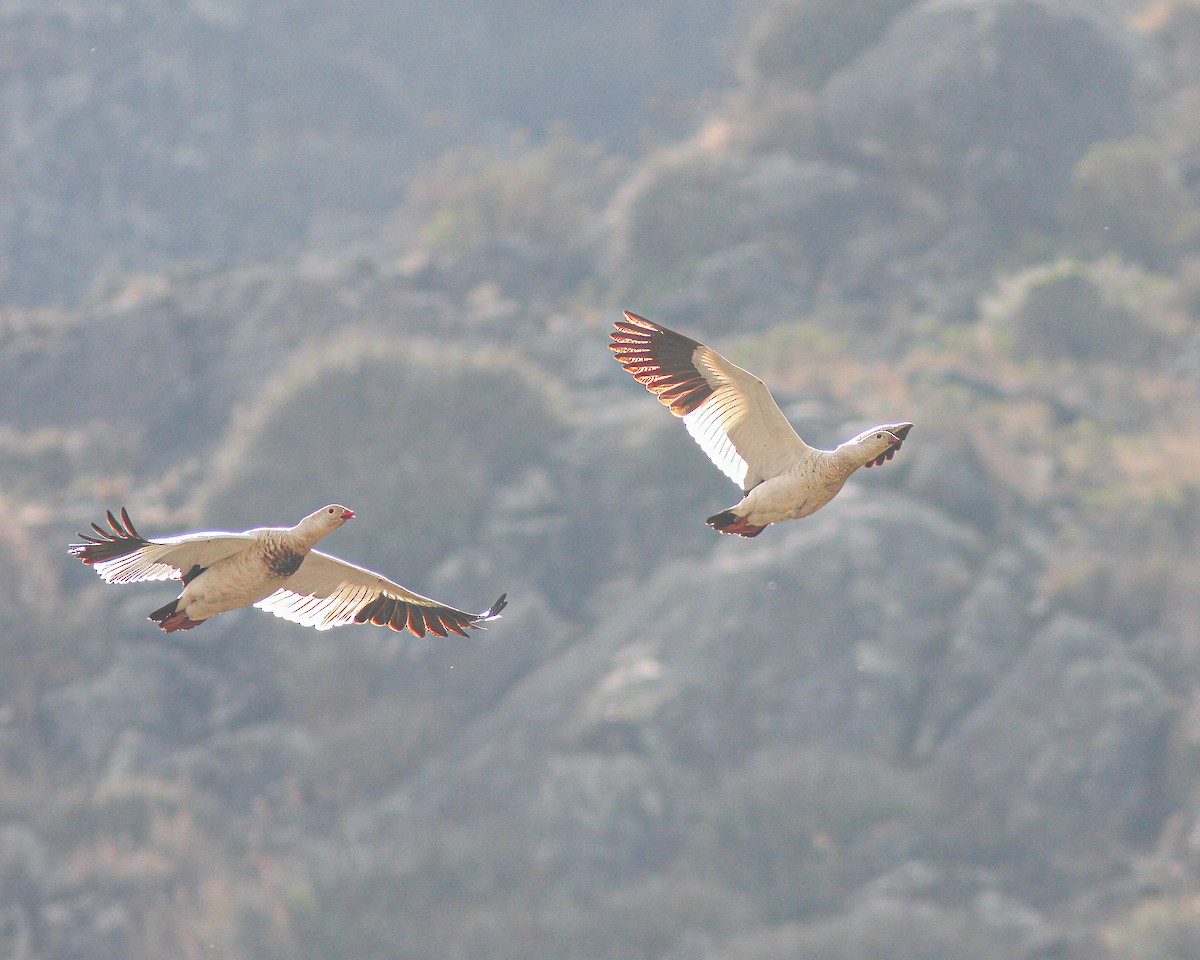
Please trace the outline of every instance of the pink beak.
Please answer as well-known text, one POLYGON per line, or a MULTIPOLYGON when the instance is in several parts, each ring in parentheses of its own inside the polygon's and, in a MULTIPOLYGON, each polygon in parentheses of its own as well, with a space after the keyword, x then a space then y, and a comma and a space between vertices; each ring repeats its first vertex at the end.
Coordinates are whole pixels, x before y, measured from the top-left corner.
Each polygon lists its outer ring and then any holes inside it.
POLYGON ((351 510, 349 508, 345 508, 341 518, 346 521, 355 517, 355 513, 351 510))

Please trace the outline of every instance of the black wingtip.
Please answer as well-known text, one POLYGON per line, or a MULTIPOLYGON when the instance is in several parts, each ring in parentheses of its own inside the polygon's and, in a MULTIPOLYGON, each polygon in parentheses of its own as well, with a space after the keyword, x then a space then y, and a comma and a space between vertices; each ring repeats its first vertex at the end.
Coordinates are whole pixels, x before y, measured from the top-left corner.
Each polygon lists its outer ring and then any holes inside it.
POLYGON ((135 528, 125 507, 122 507, 120 513, 121 518, 127 535, 137 539, 143 539, 135 528))
POLYGON ((501 612, 507 605, 507 593, 502 593, 499 597, 486 612, 480 615, 480 621, 488 621, 499 618, 501 612))
POLYGON ((120 513, 120 521, 111 510, 106 511, 106 519, 111 529, 106 531, 99 524, 92 522, 91 527, 95 535, 81 533, 77 534, 83 542, 68 545, 68 553, 87 564, 95 564, 126 555, 148 544, 133 527, 127 510, 122 506, 120 513))

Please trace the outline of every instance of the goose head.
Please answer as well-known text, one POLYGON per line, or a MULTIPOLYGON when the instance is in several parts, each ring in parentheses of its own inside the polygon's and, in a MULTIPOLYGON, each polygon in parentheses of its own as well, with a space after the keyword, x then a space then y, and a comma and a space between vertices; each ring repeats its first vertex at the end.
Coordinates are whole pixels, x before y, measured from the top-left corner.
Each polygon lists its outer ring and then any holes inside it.
POLYGON ((354 511, 340 504, 329 504, 312 513, 299 522, 293 529, 298 535, 313 542, 341 527, 349 520, 355 517, 354 511))
POLYGON ((853 453, 855 459, 864 467, 879 465, 892 458, 899 449, 913 426, 909 421, 900 423, 880 424, 862 433, 840 446, 853 453))

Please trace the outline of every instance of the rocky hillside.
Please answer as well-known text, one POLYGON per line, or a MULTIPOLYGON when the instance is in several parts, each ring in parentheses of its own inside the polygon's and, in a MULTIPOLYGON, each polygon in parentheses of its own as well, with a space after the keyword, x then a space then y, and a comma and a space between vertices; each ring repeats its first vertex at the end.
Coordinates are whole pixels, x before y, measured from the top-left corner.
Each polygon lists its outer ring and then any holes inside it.
POLYGON ((715 0, 606 0, 582 15, 573 4, 520 0, 500 6, 478 0, 448 0, 418 7, 368 0, 349 8, 324 0, 183 0, 165 5, 152 0, 50 0, 46 3, 6 0, 0 7, 0 63, 0 297, 22 305, 71 304, 130 270, 163 270, 184 259, 228 265, 292 256, 299 251, 370 251, 383 213, 399 202, 415 169, 454 145, 501 145, 516 131, 564 123, 586 136, 616 145, 652 130, 678 131, 693 113, 695 99, 725 79, 721 59, 731 10, 715 0))
POLYGON ((0 954, 24 960, 190 958, 816 960, 1190 960, 1200 952, 1200 696, 1197 572, 1200 354, 1199 58, 1200 8, 1188 0, 1109 6, 1072 0, 778 1, 700 14, 680 33, 675 5, 603 5, 585 24, 546 4, 502 24, 465 2, 422 24, 384 4, 344 10, 315 2, 255 13, 232 1, 162 8, 9 5, 11 73, 0 84, 12 136, 3 173, 39 188, 10 194, 0 240, 9 264, 0 330, 0 784, 0 954), (474 610, 509 592, 504 618, 470 639, 419 639, 361 627, 320 634, 244 610, 167 639, 144 620, 171 586, 107 587, 64 553, 76 530, 123 504, 146 535, 292 521, 329 499, 351 504, 361 519, 333 535, 327 549, 474 610), (624 307, 700 336, 766 380, 805 439, 826 447, 877 421, 917 423, 897 460, 857 476, 825 511, 746 541, 712 535, 702 521, 737 495, 670 416, 610 359, 606 332, 624 307), (442 77, 405 54, 418 46, 484 51, 466 72, 442 77), (86 160, 104 135, 163 163, 86 160), (59 82, 34 73, 34 50, 56 52, 59 82), (192 192, 165 173, 192 156, 192 192), (516 85, 537 83, 545 98, 516 107, 516 85), (514 87, 485 86, 511 55, 514 87), (643 139, 629 135, 658 115, 676 118, 643 139), (46 180, 50 155, 77 171, 46 180))

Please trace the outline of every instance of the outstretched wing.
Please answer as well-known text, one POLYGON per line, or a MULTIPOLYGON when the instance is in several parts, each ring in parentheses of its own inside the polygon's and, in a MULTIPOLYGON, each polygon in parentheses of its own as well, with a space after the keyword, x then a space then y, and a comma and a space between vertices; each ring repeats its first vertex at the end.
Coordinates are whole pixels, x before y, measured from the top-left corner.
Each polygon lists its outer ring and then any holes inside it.
POLYGON ((812 452, 788 422, 762 381, 700 342, 626 311, 625 320, 615 322, 610 347, 619 363, 676 415, 715 465, 746 492, 764 480, 781 473, 812 452))
POLYGON ((186 584, 201 572, 221 560, 240 553, 253 539, 245 534, 222 532, 191 533, 169 538, 149 540, 137 533, 126 510, 122 507, 119 520, 110 510, 106 514, 110 531, 92 523, 93 534, 78 534, 84 542, 69 545, 68 552, 90 566, 107 582, 121 584, 148 581, 181 580, 186 584))
POLYGON ((480 628, 483 623, 496 619, 507 602, 503 593, 489 610, 475 614, 456 609, 415 593, 374 572, 313 549, 299 568, 276 592, 255 604, 257 608, 292 622, 322 630, 344 624, 369 622, 399 631, 407 630, 421 638, 428 632, 443 638, 451 632, 466 637, 466 630, 480 628))

